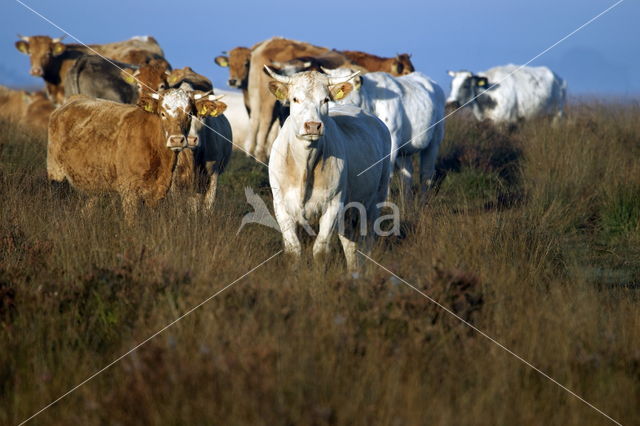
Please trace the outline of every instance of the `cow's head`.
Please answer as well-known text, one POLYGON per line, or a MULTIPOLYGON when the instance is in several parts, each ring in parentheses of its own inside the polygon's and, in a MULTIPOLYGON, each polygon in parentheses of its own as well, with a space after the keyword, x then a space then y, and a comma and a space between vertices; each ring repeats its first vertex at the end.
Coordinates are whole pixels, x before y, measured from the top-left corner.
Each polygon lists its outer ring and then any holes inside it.
POLYGON ((410 55, 406 53, 398 54, 393 60, 391 67, 391 74, 397 76, 407 75, 415 71, 415 69, 410 59, 410 55))
POLYGON ((154 93, 141 95, 138 102, 138 106, 150 113, 156 114, 160 117, 167 147, 175 151, 179 151, 185 148, 195 148, 199 146, 199 141, 197 137, 189 135, 192 119, 195 113, 200 117, 221 115, 228 106, 218 100, 223 96, 215 97, 209 92, 205 93, 196 91, 188 92, 182 89, 170 89, 154 93))
POLYGON ((121 70, 121 76, 125 82, 138 88, 138 92, 140 95, 152 93, 158 90, 163 90, 167 88, 167 79, 170 75, 169 66, 167 62, 163 60, 152 60, 147 63, 142 65, 137 69, 133 70, 125 69, 121 70))
POLYGON ((191 123, 192 114, 194 111, 194 103, 192 97, 186 92, 180 89, 171 89, 154 93, 141 95, 138 101, 138 105, 146 111, 160 116, 163 131, 166 139, 166 146, 174 151, 180 151, 187 147, 187 138, 191 123))
POLYGON ((232 87, 239 88, 246 87, 248 79, 251 53, 251 49, 244 47, 237 47, 228 52, 228 56, 219 56, 215 58, 215 62, 220 66, 229 68, 229 76, 228 85, 232 87))
POLYGON ((30 74, 34 76, 42 77, 50 65, 53 58, 60 55, 66 50, 66 46, 61 41, 63 37, 57 38, 53 38, 46 36, 33 36, 29 37, 17 35, 20 39, 15 44, 16 48, 22 53, 29 55, 31 67, 30 74))
POLYGON ((269 90, 279 101, 288 101, 290 105, 290 115, 287 121, 291 119, 297 139, 308 141, 315 141, 321 138, 324 133, 324 126, 323 121, 328 117, 328 104, 330 100, 337 101, 343 98, 353 90, 353 85, 348 81, 357 76, 359 72, 354 73, 345 77, 331 77, 314 71, 298 73, 292 76, 282 76, 265 67, 274 80, 269 82, 269 90))
POLYGON ((485 77, 475 75, 468 71, 448 71, 448 74, 452 77, 451 86, 451 91, 446 103, 448 107, 453 107, 457 108, 470 102, 480 94, 489 89, 490 85, 488 79, 485 77))

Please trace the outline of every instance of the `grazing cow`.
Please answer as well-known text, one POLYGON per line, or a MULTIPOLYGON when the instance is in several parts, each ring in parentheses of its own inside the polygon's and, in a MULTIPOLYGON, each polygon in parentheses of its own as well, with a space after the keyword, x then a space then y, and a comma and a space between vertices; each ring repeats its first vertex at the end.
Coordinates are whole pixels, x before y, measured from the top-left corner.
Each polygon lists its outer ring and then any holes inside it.
POLYGON ((77 95, 70 98, 50 116, 47 157, 47 170, 49 179, 53 182, 68 181, 76 189, 91 194, 103 192, 117 192, 121 196, 126 220, 131 223, 135 217, 140 199, 152 207, 164 198, 170 187, 178 153, 187 147, 187 137, 191 122, 191 114, 201 106, 201 100, 194 100, 194 96, 180 89, 171 89, 164 92, 141 98, 139 102, 145 108, 77 95))
POLYGON ((492 68, 476 75, 468 71, 447 71, 452 78, 451 91, 446 103, 455 107, 464 106, 471 106, 474 115, 479 122, 486 119, 496 123, 514 124, 520 121, 539 116, 553 116, 555 120, 562 117, 566 96, 567 85, 565 81, 546 67, 519 67, 511 64, 492 68))
POLYGON ((166 80, 169 75, 170 65, 164 60, 152 60, 138 67, 116 61, 106 59, 96 55, 86 55, 79 58, 68 72, 64 80, 65 96, 69 97, 73 95, 82 94, 90 97, 132 104, 136 103, 141 93, 152 93, 159 89, 162 90, 166 88, 166 80))
POLYGON ((14 90, 0 85, 0 118, 19 123, 24 126, 39 131, 46 131, 50 114, 55 108, 43 92, 31 92, 14 90))
MULTIPOLYGON (((416 72, 400 77, 394 77, 386 73, 376 72, 354 78, 354 84, 357 89, 338 103, 350 104, 360 107, 381 119, 388 126, 391 136, 391 164, 396 166, 404 183, 405 191, 411 188, 413 169, 412 155, 420 152, 420 175, 421 189, 425 189, 432 184, 439 147, 444 137, 445 126, 444 121, 445 97, 443 91, 437 83, 421 73, 416 72)), ((334 70, 324 70, 329 76, 338 77, 352 74, 352 70, 342 68, 334 70)))
POLYGON ((283 235, 285 252, 300 257, 302 248, 296 233, 297 225, 307 226, 311 222, 319 222, 319 231, 313 246, 314 257, 328 252, 331 237, 337 230, 349 269, 356 270, 358 246, 362 239, 370 243, 373 237, 371 224, 378 218, 380 205, 386 198, 390 169, 388 157, 390 150, 390 137, 388 129, 379 119, 353 106, 341 105, 329 110, 329 101, 341 99, 354 88, 349 82, 356 74, 337 78, 314 72, 304 72, 288 77, 269 72, 275 81, 269 82, 268 89, 278 100, 290 100, 291 112, 275 141, 269 163, 269 179, 273 194, 275 215, 283 235), (358 203, 366 217, 353 216, 349 203, 358 203), (384 159, 365 174, 358 176, 359 172, 380 159, 384 159))
POLYGON ((214 87, 209 79, 195 72, 189 67, 171 72, 167 79, 171 87, 177 87, 188 92, 206 92, 198 111, 198 118, 192 120, 188 141, 189 150, 184 150, 179 154, 178 161, 174 182, 174 186, 178 189, 204 194, 203 204, 206 209, 212 210, 216 195, 218 178, 224 170, 231 156, 233 135, 231 127, 226 117, 222 114, 227 108, 226 104, 218 101, 222 96, 215 97, 212 93, 214 87), (190 174, 195 169, 195 175, 190 174))
POLYGON ((56 104, 61 104, 64 100, 65 93, 64 88, 64 81, 68 71, 80 57, 86 54, 95 53, 102 55, 110 59, 135 65, 140 65, 152 59, 162 59, 164 54, 154 37, 135 37, 125 41, 100 45, 91 45, 87 47, 80 44, 62 44, 62 38, 51 38, 47 36, 33 36, 29 37, 19 36, 20 40, 15 43, 16 47, 20 52, 29 55, 31 64, 30 74, 44 79, 46 86, 46 91, 51 100, 56 104))
POLYGON ((395 76, 400 76, 407 75, 415 71, 415 69, 410 59, 410 55, 405 53, 399 54, 393 58, 385 58, 359 51, 353 51, 343 50, 345 51, 338 51, 347 58, 350 62, 368 70, 370 72, 385 72, 395 76))

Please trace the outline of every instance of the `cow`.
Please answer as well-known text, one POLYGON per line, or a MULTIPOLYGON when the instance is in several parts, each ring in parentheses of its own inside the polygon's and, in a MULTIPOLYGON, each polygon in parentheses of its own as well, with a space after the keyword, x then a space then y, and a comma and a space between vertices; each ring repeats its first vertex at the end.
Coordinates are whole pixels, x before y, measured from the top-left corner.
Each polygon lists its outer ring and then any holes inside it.
MULTIPOLYGON (((230 87, 242 90, 245 106, 248 114, 250 114, 250 106, 248 92, 248 79, 250 66, 250 62, 252 49, 245 47, 237 47, 232 49, 228 52, 228 56, 221 55, 216 57, 214 60, 217 65, 229 68, 229 77, 228 84, 230 87)), ((256 46, 260 44, 259 42, 256 46)))
POLYGON ((43 92, 32 92, 10 89, 4 86, 0 86, 0 118, 18 123, 23 126, 37 131, 42 131, 46 132, 49 118, 49 116, 55 107, 47 98, 43 92))
MULTIPOLYGON (((244 149, 261 161, 266 161, 267 155, 267 147, 270 141, 269 137, 272 126, 279 116, 276 103, 271 96, 268 89, 269 76, 264 73, 264 65, 270 65, 273 61, 284 62, 302 56, 318 56, 329 51, 329 49, 294 40, 277 37, 273 37, 254 46, 251 53, 248 83, 247 87, 249 95, 250 109, 250 118, 249 129, 244 149)), ((277 131, 273 130, 270 135, 274 138, 277 131)))
POLYGON ((212 210, 216 196, 218 177, 225 169, 231 156, 233 135, 230 124, 226 117, 222 114, 227 108, 226 104, 217 101, 222 97, 213 95, 213 85, 209 79, 195 72, 189 67, 172 71, 167 78, 170 87, 183 89, 188 93, 206 91, 206 96, 198 110, 199 117, 192 120, 188 140, 189 150, 184 150, 179 154, 174 184, 177 189, 200 194, 204 194, 202 204, 208 211, 212 210), (191 175, 191 170, 195 170, 195 175, 191 175))
POLYGON ((96 55, 84 55, 78 59, 68 72, 64 81, 65 97, 80 94, 92 97, 124 103, 135 104, 141 93, 152 93, 159 89, 164 90, 168 84, 166 80, 169 75, 170 65, 164 60, 153 59, 140 67, 106 59, 96 55))
POLYGON ((400 76, 407 75, 415 71, 415 69, 410 59, 410 55, 406 53, 400 54, 392 58, 385 58, 363 52, 357 51, 343 50, 338 52, 344 56, 352 63, 366 69, 370 72, 385 72, 395 76, 400 76))
POLYGON ((91 53, 102 55, 110 59, 134 65, 140 65, 152 59, 160 59, 164 58, 164 53, 154 38, 146 36, 133 38, 125 41, 100 45, 62 44, 62 38, 52 38, 48 36, 19 36, 20 40, 15 43, 16 48, 22 53, 29 55, 31 63, 30 74, 44 79, 48 96, 56 104, 61 104, 65 98, 64 83, 67 72, 81 56, 91 53))
POLYGON ((540 116, 551 116, 556 121, 563 116, 563 111, 566 98, 567 85, 565 81, 547 67, 519 67, 512 64, 504 66, 494 67, 486 71, 474 74, 468 71, 447 71, 452 78, 451 85, 451 92, 447 100, 447 105, 455 107, 470 106, 475 118, 480 121, 487 120, 497 124, 514 124, 520 121, 540 116))
MULTIPOLYGON (((355 90, 348 96, 337 102, 358 106, 381 119, 388 126, 391 136, 391 147, 390 163, 398 169, 406 192, 411 188, 413 169, 412 154, 420 153, 420 181, 423 192, 432 184, 439 147, 444 137, 445 126, 444 122, 445 102, 444 92, 436 82, 419 72, 415 72, 398 78, 382 72, 373 72, 354 78, 355 90)), ((330 77, 340 77, 352 74, 352 70, 342 68, 334 70, 324 70, 330 77)))
POLYGON ((363 240, 368 248, 373 238, 371 224, 378 218, 380 205, 386 198, 390 171, 389 155, 391 142, 388 128, 377 118, 351 105, 340 105, 329 110, 329 102, 340 100, 354 88, 349 81, 358 73, 342 77, 330 77, 313 71, 299 73, 292 76, 282 76, 266 68, 273 80, 267 84, 269 90, 279 101, 288 100, 291 105, 290 115, 274 142, 269 164, 269 179, 273 194, 275 215, 283 236, 285 252, 296 257, 301 256, 301 245, 296 232, 297 225, 308 226, 316 221, 319 225, 319 231, 313 245, 314 259, 329 252, 331 235, 337 232, 342 245, 349 271, 357 269, 357 251, 363 240), (361 216, 353 215, 350 206, 362 206, 361 216), (377 163, 365 174, 357 175, 372 163, 377 163))
POLYGON ((187 147, 187 138, 193 112, 202 107, 203 94, 190 94, 180 89, 171 89, 144 97, 139 100, 141 107, 77 95, 70 98, 51 115, 48 131, 47 172, 50 181, 60 183, 66 180, 77 190, 93 195, 103 192, 117 192, 121 197, 126 221, 131 224, 136 217, 140 200, 150 206, 154 206, 165 197, 170 187, 178 153, 187 147))

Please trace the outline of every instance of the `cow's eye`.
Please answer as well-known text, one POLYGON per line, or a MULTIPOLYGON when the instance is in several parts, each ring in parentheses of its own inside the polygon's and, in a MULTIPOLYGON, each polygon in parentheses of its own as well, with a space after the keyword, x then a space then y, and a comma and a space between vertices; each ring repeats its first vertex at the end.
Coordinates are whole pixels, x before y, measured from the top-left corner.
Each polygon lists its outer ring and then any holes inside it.
POLYGON ((161 112, 161 117, 163 118, 167 117, 166 116, 165 112, 161 112))
POLYGON ((294 104, 295 103, 299 103, 299 99, 295 97, 293 99, 294 104))
POLYGON ((162 82, 159 86, 160 91, 161 90, 164 90, 166 87, 167 86, 163 83, 162 82))
POLYGON ((324 104, 325 102, 325 104, 329 102, 330 99, 327 97, 325 97, 323 101, 324 104))

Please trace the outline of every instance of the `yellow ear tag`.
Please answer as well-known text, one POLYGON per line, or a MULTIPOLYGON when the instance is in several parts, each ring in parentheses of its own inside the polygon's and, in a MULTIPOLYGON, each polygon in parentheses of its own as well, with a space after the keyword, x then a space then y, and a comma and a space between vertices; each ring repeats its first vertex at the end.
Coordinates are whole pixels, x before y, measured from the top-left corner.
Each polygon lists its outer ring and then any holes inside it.
POLYGON ((227 63, 229 62, 225 60, 221 60, 220 62, 220 66, 225 67, 226 67, 230 64, 227 63))
POLYGON ((217 117, 220 113, 218 108, 216 108, 212 110, 209 114, 209 115, 213 117, 217 117))
POLYGON ((153 109, 151 104, 147 103, 146 105, 145 103, 144 110, 148 112, 152 112, 153 109))
POLYGON ((339 100, 343 98, 344 97, 344 93, 342 89, 341 89, 336 93, 335 98, 337 100, 339 100))
POLYGON ((279 89, 277 89, 276 92, 276 98, 279 100, 284 100, 285 98, 284 93, 279 89))
POLYGON ((483 80, 479 80, 477 84, 479 86, 483 86, 485 85, 485 81, 483 80))
POLYGON ((170 84, 174 84, 176 82, 177 78, 176 76, 172 76, 168 78, 169 85, 170 84))
POLYGON ((19 43, 18 46, 19 50, 23 53, 28 53, 28 48, 26 43, 19 43))
POLYGON ((126 77, 124 78, 127 83, 130 84, 134 84, 135 80, 135 79, 131 74, 127 73, 125 73, 126 77))
POLYGON ((64 46, 63 46, 60 44, 56 44, 53 50, 56 55, 60 53, 64 50, 64 46))
POLYGON ((199 113, 201 115, 206 115, 206 114, 208 110, 207 106, 205 105, 203 105, 200 110, 199 113))

